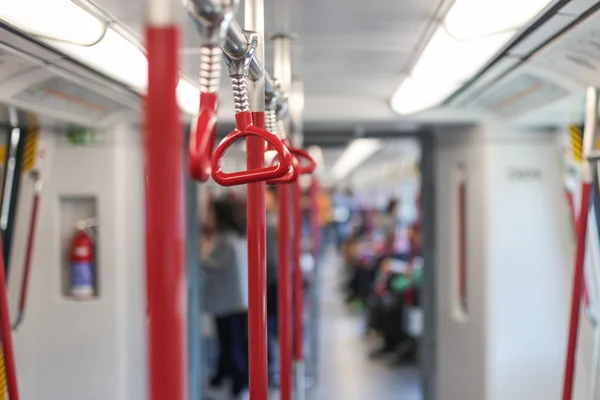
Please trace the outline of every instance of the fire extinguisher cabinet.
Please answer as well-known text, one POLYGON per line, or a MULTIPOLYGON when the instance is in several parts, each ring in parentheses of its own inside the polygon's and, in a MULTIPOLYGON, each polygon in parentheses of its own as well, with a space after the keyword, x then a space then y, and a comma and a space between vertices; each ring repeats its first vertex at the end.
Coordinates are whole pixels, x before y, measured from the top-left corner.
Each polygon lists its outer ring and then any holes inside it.
POLYGON ((83 229, 78 229, 73 237, 69 257, 70 266, 69 264, 70 280, 69 293, 73 298, 82 299, 87 299, 91 298, 95 295, 94 274, 94 244, 91 236, 83 229))

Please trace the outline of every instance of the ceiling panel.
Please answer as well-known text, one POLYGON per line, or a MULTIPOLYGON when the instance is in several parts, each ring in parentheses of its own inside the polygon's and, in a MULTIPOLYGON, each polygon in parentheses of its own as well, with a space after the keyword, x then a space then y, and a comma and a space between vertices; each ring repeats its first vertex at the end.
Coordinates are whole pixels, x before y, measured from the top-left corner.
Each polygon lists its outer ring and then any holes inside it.
MULTIPOLYGON (((342 101, 345 111, 329 114, 322 112, 307 112, 307 122, 342 122, 346 115, 354 115, 359 122, 364 115, 368 121, 373 119, 369 110, 376 106, 375 116, 386 116, 385 120, 390 120, 389 99, 400 81, 402 69, 441 0, 405 0, 401 1, 373 0, 366 2, 362 0, 265 0, 265 15, 266 31, 272 33, 283 30, 297 34, 298 38, 294 44, 294 74, 302 77, 305 83, 305 102, 321 107, 323 98, 342 101)), ((143 37, 144 0, 96 0, 99 5, 136 32, 139 37, 143 37)), ((195 49, 199 43, 197 32, 185 15, 183 8, 181 18, 185 23, 181 60, 184 71, 194 78, 198 73, 199 57, 195 49)), ((266 44, 267 69, 272 71, 272 45, 266 44)), ((229 79, 223 78, 223 94, 228 93, 229 79)), ((243 0, 238 19, 243 22, 243 0)))
POLYGON ((314 79, 305 82, 305 90, 315 96, 326 96, 334 92, 339 96, 355 96, 359 95, 368 97, 385 99, 390 97, 391 93, 394 89, 394 85, 390 85, 390 82, 400 83, 399 76, 392 74, 380 74, 376 73, 356 74, 346 74, 336 77, 336 79, 327 79, 327 73, 313 74, 314 79))

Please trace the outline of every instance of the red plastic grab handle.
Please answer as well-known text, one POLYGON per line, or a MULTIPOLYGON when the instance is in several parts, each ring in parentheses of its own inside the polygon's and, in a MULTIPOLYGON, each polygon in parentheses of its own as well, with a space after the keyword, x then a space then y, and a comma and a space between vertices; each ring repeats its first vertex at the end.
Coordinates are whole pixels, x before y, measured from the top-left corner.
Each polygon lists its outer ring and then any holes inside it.
POLYGON ((290 152, 297 158, 300 165, 300 169, 299 174, 308 174, 313 173, 317 166, 316 162, 310 155, 306 150, 299 148, 294 148, 290 148, 290 152), (301 158, 308 160, 308 165, 302 167, 301 158))
POLYGON ((200 97, 200 107, 196 127, 190 136, 189 147, 189 167, 190 175, 195 179, 201 182, 207 181, 211 175, 211 158, 215 140, 217 124, 217 111, 218 97, 217 93, 202 93, 200 97))
POLYGON ((215 182, 223 186, 232 186, 271 180, 279 178, 287 174, 292 165, 291 156, 286 146, 273 134, 263 129, 257 127, 251 124, 252 118, 250 111, 236 114, 237 128, 223 139, 214 152, 212 158, 212 176, 215 182), (230 173, 226 173, 221 170, 221 161, 224 154, 229 147, 237 140, 249 136, 257 136, 263 139, 268 143, 277 151, 280 161, 278 165, 263 168, 230 173))
MULTIPOLYGON (((283 177, 267 181, 267 183, 272 184, 287 183, 291 183, 295 182, 298 178, 301 172, 301 167, 300 162, 297 158, 290 154, 290 157, 292 166, 286 175, 283 176, 283 177)), ((280 157, 276 156, 273 160, 273 163, 280 162, 280 157)))

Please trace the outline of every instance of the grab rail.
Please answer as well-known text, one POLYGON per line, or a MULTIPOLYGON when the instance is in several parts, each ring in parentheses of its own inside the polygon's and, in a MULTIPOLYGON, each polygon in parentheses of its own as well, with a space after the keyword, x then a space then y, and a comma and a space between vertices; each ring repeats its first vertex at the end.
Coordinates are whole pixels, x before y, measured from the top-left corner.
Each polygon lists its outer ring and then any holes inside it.
POLYGON ((27 297, 29 285, 32 260, 35 241, 37 221, 38 219, 39 205, 43 183, 42 182, 39 172, 34 170, 30 173, 34 181, 34 197, 32 206, 30 226, 28 234, 26 252, 19 298, 19 303, 17 313, 17 317, 15 321, 12 325, 12 330, 17 330, 23 321, 25 314, 27 302, 27 297))

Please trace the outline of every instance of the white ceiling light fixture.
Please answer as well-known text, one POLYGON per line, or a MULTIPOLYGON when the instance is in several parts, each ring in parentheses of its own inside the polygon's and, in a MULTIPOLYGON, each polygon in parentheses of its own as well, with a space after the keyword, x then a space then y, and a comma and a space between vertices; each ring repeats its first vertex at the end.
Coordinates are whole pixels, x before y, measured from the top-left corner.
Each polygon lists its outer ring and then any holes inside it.
POLYGON ((187 80, 183 79, 180 79, 177 88, 177 98, 179 106, 182 110, 184 112, 191 115, 197 114, 199 110, 200 98, 200 92, 198 88, 193 84, 187 80))
MULTIPOLYGON (((78 61, 130 87, 142 95, 146 92, 147 85, 148 61, 141 44, 134 39, 122 34, 122 29, 115 23, 104 21, 70 0, 17 0, 0 2, 0 20, 40 39, 78 61)), ((199 106, 199 89, 186 79, 180 79, 177 88, 177 100, 182 111, 189 114, 197 113, 199 106)))
POLYGON ((109 28, 104 37, 100 42, 93 46, 81 46, 59 42, 48 41, 51 45, 62 51, 66 54, 100 72, 122 82, 141 93, 146 92, 148 66, 148 62, 146 57, 142 50, 136 45, 114 30, 109 28))
POLYGON ((410 114, 430 108, 439 104, 468 80, 515 35, 518 30, 543 10, 553 0, 456 0, 443 22, 437 29, 414 67, 410 77, 405 79, 393 95, 391 105, 394 111, 399 114, 410 114))
POLYGON ((377 139, 371 139, 359 138, 350 143, 344 152, 335 163, 332 169, 332 174, 334 178, 340 180, 345 178, 361 164, 371 157, 383 147, 382 143, 377 139))
POLYGON ((106 27, 105 23, 72 1, 68 0, 5 0, 0 3, 0 19, 17 28, 33 35, 84 44, 97 42, 102 37, 106 27))

